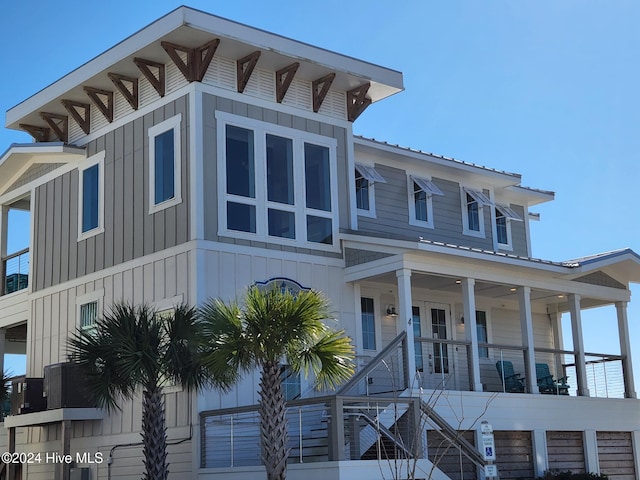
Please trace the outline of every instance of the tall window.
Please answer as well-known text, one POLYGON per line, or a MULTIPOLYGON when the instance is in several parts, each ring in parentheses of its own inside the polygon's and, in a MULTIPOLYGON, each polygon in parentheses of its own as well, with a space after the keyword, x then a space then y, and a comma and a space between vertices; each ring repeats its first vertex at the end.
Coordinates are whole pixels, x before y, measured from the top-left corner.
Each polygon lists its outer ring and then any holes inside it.
POLYGON ((356 168, 355 173, 355 180, 356 202, 357 209, 362 210, 368 211, 370 209, 369 194, 369 182, 356 168))
POLYGON ((481 191, 463 187, 461 189, 462 195, 463 217, 463 234, 485 238, 484 215, 484 206, 494 207, 493 203, 487 195, 481 191))
POLYGON ((495 208, 496 222, 496 231, 497 241, 499 244, 503 244, 508 245, 509 243, 507 227, 507 219, 503 213, 499 209, 495 208))
POLYGON ((495 204, 496 232, 496 241, 501 248, 510 249, 512 248, 511 243, 512 243, 511 234, 511 221, 517 221, 521 222, 522 218, 510 206, 495 204))
POLYGON ((480 231, 480 216, 479 205, 476 199, 467 193, 466 197, 468 228, 471 231, 480 231))
MULTIPOLYGON (((422 336, 421 321, 420 315, 420 311, 419 307, 413 306, 412 309, 412 322, 413 328, 414 338, 422 336)), ((415 360, 416 370, 420 371, 420 372, 424 371, 424 364, 423 357, 422 344, 419 340, 414 342, 415 356, 415 360)))
POLYGON ((337 220, 335 164, 335 151, 337 143, 334 139, 265 123, 217 111, 218 131, 222 140, 219 144, 218 176, 221 195, 219 217, 219 228, 222 233, 232 236, 267 241, 307 243, 316 246, 323 244, 333 247, 337 228, 337 220))
POLYGON ((433 215, 432 199, 434 195, 440 196, 444 195, 440 189, 430 180, 425 178, 412 175, 409 175, 408 179, 409 199, 409 224, 429 228, 434 228, 433 215))
POLYGON ((376 344, 375 321, 374 304, 374 300, 371 298, 361 297, 361 317, 362 325, 363 345, 363 349, 368 350, 376 350, 376 344))
MULTIPOLYGON (((434 373, 440 373, 449 374, 449 358, 447 344, 438 342, 433 342, 434 356, 434 373)), ((435 339, 447 339, 446 311, 443 309, 433 308, 431 309, 432 331, 432 337, 435 339)))
POLYGON ((181 177, 180 152, 180 131, 181 113, 164 121, 148 129, 149 145, 149 165, 150 177, 149 196, 150 214, 176 204, 181 201, 181 190, 180 181, 181 177))
MULTIPOLYGON (((482 311, 476 311, 476 321, 477 337, 478 343, 488 343, 487 325, 486 312, 482 311)), ((488 358, 488 347, 479 347, 479 358, 488 358)))
POLYGON ((103 219, 104 203, 104 164, 105 152, 103 151, 86 159, 79 167, 79 176, 78 213, 79 217, 78 222, 78 240, 81 240, 104 231, 103 219))
POLYGON ((367 165, 359 163, 355 163, 355 183, 356 205, 359 215, 375 217, 374 186, 377 183, 386 183, 384 177, 371 165, 367 165))

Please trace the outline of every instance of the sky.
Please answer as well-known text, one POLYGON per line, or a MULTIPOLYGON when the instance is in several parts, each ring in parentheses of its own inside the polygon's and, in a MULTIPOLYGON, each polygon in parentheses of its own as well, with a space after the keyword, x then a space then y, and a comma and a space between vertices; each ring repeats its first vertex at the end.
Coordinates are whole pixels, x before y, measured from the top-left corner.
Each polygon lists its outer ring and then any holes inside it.
MULTIPOLYGON (((533 208, 542 218, 532 225, 533 256, 546 259, 564 260, 625 247, 640 251, 640 215, 633 207, 640 172, 640 65, 637 55, 640 50, 640 3, 635 0, 447 0, 402 0, 398 1, 366 0, 307 2, 298 0, 213 2, 193 0, 188 6, 400 71, 404 73, 405 91, 369 107, 354 124, 354 133, 520 174, 524 185, 556 192, 555 201, 533 208)), ((3 112, 181 4, 166 0, 148 2, 113 0, 107 2, 26 0, 4 3, 0 17, 0 32, 5 41, 0 56, 0 108, 3 112)), ((608 353, 619 352, 615 308, 583 311, 586 351, 608 353)), ((640 286, 633 286, 629 315, 632 343, 640 346, 640 286)), ((0 129, 0 152, 14 142, 31 142, 28 134, 0 129)), ((640 350, 636 349, 636 387, 640 393, 640 350)))

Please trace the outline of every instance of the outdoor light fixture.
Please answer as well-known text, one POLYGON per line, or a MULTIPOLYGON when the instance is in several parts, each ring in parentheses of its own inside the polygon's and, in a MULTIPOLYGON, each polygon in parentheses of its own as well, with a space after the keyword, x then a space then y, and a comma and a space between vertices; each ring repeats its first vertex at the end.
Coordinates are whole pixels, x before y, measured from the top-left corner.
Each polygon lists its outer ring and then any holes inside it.
POLYGON ((464 324, 464 316, 461 316, 460 319, 460 323, 463 324, 464 324))
POLYGON ((397 317, 397 313, 394 305, 393 304, 389 304, 387 307, 387 315, 393 317, 397 317))

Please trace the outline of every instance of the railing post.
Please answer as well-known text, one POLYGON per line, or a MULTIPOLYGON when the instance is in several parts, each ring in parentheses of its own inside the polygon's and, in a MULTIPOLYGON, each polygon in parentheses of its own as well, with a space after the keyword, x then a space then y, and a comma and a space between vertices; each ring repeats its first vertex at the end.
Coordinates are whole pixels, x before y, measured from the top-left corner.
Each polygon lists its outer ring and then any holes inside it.
POLYGON ((303 440, 302 419, 302 407, 298 407, 299 427, 299 462, 303 464, 303 440))
POLYGON ((344 417, 344 403, 342 398, 335 396, 330 403, 330 416, 331 414, 329 425, 329 461, 338 461, 345 460, 345 454, 344 450, 345 440, 344 417))
POLYGON ((230 415, 230 467, 234 467, 234 430, 233 415, 230 415))

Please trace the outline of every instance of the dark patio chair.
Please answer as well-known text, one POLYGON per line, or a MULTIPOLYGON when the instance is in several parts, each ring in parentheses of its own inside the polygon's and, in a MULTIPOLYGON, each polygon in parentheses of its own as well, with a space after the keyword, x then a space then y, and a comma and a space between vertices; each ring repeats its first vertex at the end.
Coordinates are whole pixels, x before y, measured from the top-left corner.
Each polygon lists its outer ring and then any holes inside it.
POLYGON ((504 360, 496 362, 496 367, 499 375, 503 382, 505 392, 521 393, 525 392, 525 378, 515 373, 512 362, 504 360))
POLYGON ((555 379, 551 373, 549 367, 546 363, 536 363, 536 374, 538 387, 541 393, 550 394, 569 395, 569 390, 570 386, 565 382, 569 379, 567 376, 555 379))

